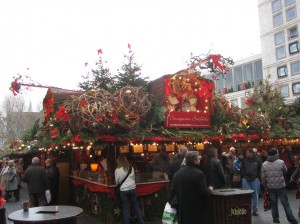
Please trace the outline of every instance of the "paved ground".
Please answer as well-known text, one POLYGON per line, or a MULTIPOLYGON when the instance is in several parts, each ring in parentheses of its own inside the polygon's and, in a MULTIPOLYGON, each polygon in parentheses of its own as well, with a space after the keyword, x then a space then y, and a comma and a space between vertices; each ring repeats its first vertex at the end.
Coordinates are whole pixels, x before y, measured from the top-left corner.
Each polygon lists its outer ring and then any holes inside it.
MULTIPOLYGON (((14 198, 10 199, 5 206, 6 210, 6 217, 8 217, 8 214, 21 209, 20 205, 22 201, 27 200, 28 200, 27 186, 23 183, 20 196, 20 201, 16 202, 14 198)), ((252 216, 252 223, 255 224, 265 224, 272 223, 272 220, 271 211, 268 211, 264 212, 263 209, 263 201, 260 197, 259 202, 259 216, 256 217, 252 216)), ((295 197, 295 190, 290 190, 289 192, 288 190, 289 201, 294 215, 298 220, 300 223, 300 218, 298 218, 298 210, 300 202, 300 200, 296 200, 295 197)), ((77 224, 101 224, 100 222, 92 217, 91 217, 86 214, 81 214, 78 218, 77 220, 77 224)), ((280 220, 281 224, 286 224, 290 223, 286 220, 286 218, 282 205, 279 203, 280 220)), ((148 224, 162 224, 160 223, 162 222, 159 221, 155 222, 145 222, 148 224)), ((7 224, 13 224, 12 222, 7 220, 7 224)))

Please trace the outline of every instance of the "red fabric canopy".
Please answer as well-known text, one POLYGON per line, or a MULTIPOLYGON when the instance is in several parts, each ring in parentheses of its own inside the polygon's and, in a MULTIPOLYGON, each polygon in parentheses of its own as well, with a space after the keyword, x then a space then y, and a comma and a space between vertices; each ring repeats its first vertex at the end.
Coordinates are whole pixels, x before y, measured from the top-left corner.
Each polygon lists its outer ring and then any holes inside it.
MULTIPOLYGON (((169 183, 168 182, 165 182, 161 183, 155 183, 143 184, 137 185, 136 190, 138 196, 143 196, 151 194, 156 192, 166 187, 169 183)), ((114 196, 115 190, 115 188, 110 187, 96 184, 92 183, 82 180, 76 179, 72 179, 72 183, 77 186, 78 186, 86 184, 88 188, 91 192, 103 192, 107 193, 111 196, 114 196)))

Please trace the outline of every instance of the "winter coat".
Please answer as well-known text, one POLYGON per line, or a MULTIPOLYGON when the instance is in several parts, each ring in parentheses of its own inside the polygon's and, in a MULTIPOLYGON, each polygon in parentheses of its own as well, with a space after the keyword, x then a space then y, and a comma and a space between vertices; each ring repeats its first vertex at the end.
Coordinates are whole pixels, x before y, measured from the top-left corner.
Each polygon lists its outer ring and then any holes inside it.
POLYGON ((211 156, 204 162, 203 166, 205 167, 205 171, 207 172, 206 176, 210 185, 213 186, 214 189, 218 189, 225 188, 226 186, 225 175, 222 164, 221 164, 220 160, 219 160, 213 156, 211 156))
POLYGON ((234 166, 233 164, 236 158, 233 154, 228 153, 226 156, 227 156, 227 165, 226 167, 229 173, 234 173, 234 166))
POLYGON ((170 181, 171 182, 173 178, 175 173, 181 168, 181 165, 183 161, 184 157, 180 156, 172 162, 169 167, 168 177, 170 181))
POLYGON ((22 179, 23 182, 27 183, 28 187, 28 190, 29 194, 40 194, 45 193, 46 190, 50 190, 50 183, 45 170, 44 168, 38 165, 33 165, 27 169, 22 179))
POLYGON ((192 166, 187 166, 180 169, 174 176, 172 183, 172 194, 177 196, 178 202, 178 215, 180 224, 208 224, 208 215, 210 211, 206 210, 208 208, 207 203, 210 192, 207 187, 205 176, 202 171, 192 166))
POLYGON ((6 178, 9 167, 7 166, 5 167, 3 167, 0 174, 0 186, 1 186, 5 187, 6 185, 6 178))
POLYGON ((297 182, 298 180, 299 182, 300 176, 300 163, 297 168, 292 175, 291 178, 292 179, 297 182))
POLYGON ((18 189, 17 176, 16 170, 15 167, 10 167, 7 172, 6 177, 6 182, 5 191, 13 191, 18 189))
POLYGON ((261 171, 261 184, 268 189, 280 189, 286 187, 284 175, 287 173, 287 169, 285 165, 284 161, 275 156, 268 156, 266 161, 263 163, 261 171))
POLYGON ((241 160, 238 158, 236 158, 234 162, 234 171, 235 173, 240 175, 241 170, 242 160, 241 160))
POLYGON ((284 162, 288 170, 289 169, 294 167, 294 161, 292 152, 288 150, 285 150, 281 155, 281 157, 280 157, 284 162))
POLYGON ((46 172, 50 183, 50 189, 51 195, 54 200, 56 199, 59 188, 60 171, 59 170, 56 165, 53 164, 46 168, 46 172))
POLYGON ((261 168, 262 164, 260 159, 255 155, 254 154, 252 158, 247 158, 247 157, 243 160, 241 168, 241 177, 246 179, 247 181, 251 182, 258 178, 260 179, 261 172, 261 168))

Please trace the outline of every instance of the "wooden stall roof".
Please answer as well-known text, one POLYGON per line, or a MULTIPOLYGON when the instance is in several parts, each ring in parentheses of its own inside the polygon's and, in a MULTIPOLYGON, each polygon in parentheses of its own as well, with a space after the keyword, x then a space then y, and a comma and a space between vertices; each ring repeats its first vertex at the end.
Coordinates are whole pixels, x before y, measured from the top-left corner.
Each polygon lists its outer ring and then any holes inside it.
POLYGON ((149 83, 149 90, 152 95, 155 96, 157 101, 159 105, 164 105, 165 101, 165 96, 164 83, 164 79, 167 77, 171 76, 171 74, 167 75, 165 75, 159 78, 154 80, 149 83))
POLYGON ((49 88, 44 98, 43 103, 47 102, 48 100, 52 98, 54 106, 64 105, 62 104, 73 97, 71 96, 79 96, 83 94, 85 92, 83 91, 67 90, 65 89, 55 88, 51 87, 53 88, 49 88))

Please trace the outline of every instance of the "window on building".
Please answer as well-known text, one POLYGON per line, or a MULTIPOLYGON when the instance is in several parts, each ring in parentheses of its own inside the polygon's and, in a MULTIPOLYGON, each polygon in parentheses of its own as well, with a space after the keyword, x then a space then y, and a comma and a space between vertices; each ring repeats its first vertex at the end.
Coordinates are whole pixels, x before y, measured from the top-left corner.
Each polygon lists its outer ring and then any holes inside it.
POLYGON ((289 97, 289 89, 288 85, 285 85, 281 87, 281 93, 282 97, 289 97))
POLYGON ((243 77, 242 72, 242 66, 237 66, 239 67, 235 67, 233 70, 234 78, 234 89, 237 91, 242 90, 243 77))
POLYGON ((298 40, 297 42, 291 43, 289 45, 289 52, 290 54, 294 54, 298 52, 299 52, 299 47, 298 40))
POLYGON ((294 94, 300 94, 300 83, 294 83, 292 86, 293 95, 294 94))
POLYGON ((282 13, 280 13, 276 15, 273 17, 273 23, 275 27, 280 25, 284 22, 283 21, 282 13))
POLYGON ((292 4, 296 1, 294 0, 285 0, 285 5, 287 6, 292 4))
POLYGON ((295 62, 291 63, 291 75, 295 75, 300 74, 300 61, 295 62))
POLYGON ((296 18, 297 14, 296 11, 296 7, 293 7, 286 10, 286 20, 289 21, 295 18, 296 18))
POLYGON ((244 80, 244 82, 249 86, 247 87, 253 86, 254 83, 253 78, 253 67, 252 63, 250 63, 243 66, 244 80))
POLYGON ((259 83, 263 81, 263 77, 262 64, 262 60, 257 60, 259 61, 255 61, 254 64, 254 79, 255 83, 259 84, 259 83))
POLYGON ((287 66, 285 65, 283 66, 281 66, 277 68, 277 74, 278 78, 286 77, 288 72, 287 71, 287 66))
POLYGON ((276 34, 275 35, 275 45, 279 45, 283 43, 284 43, 284 32, 282 31, 276 34))
POLYGON ((282 8, 281 5, 281 0, 276 0, 272 2, 272 8, 273 12, 276 12, 282 8))
POLYGON ((245 97, 241 97, 241 108, 244 108, 248 106, 245 104, 246 98, 245 97))
POLYGON ((217 81, 216 79, 215 92, 217 93, 221 93, 221 92, 224 87, 224 81, 223 77, 219 77, 217 81))
POLYGON ((233 90, 233 77, 231 69, 229 72, 228 71, 225 77, 225 87, 227 88, 227 92, 232 92, 233 90))
POLYGON ((283 46, 276 48, 276 56, 277 60, 281 59, 286 57, 285 48, 286 47, 283 46))
POLYGON ((298 37, 298 31, 297 26, 295 26, 293 27, 288 29, 288 39, 291 40, 298 37))
POLYGON ((232 99, 230 100, 231 104, 238 106, 238 99, 232 99))

